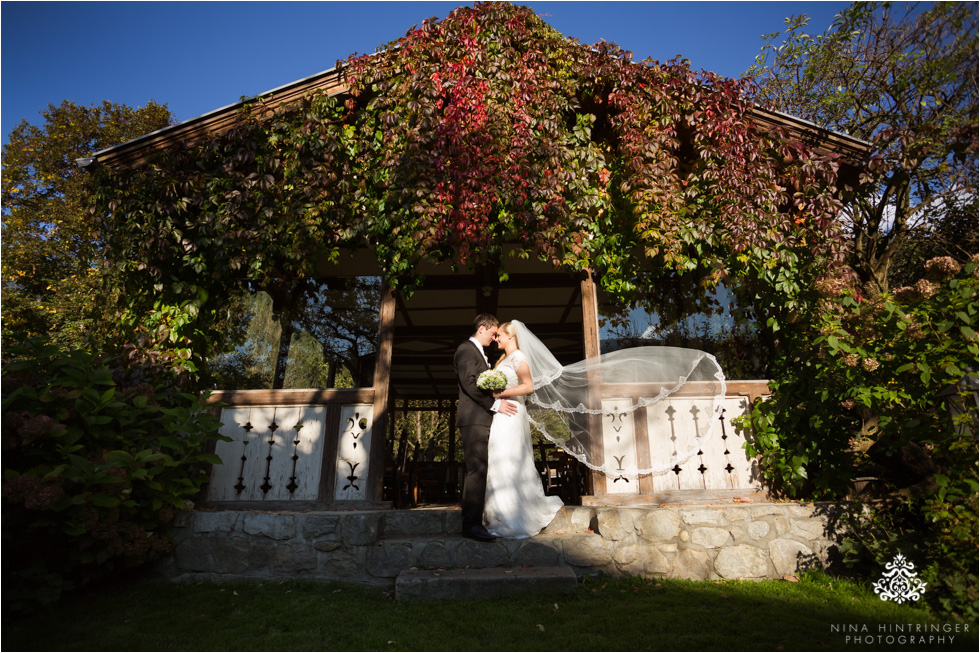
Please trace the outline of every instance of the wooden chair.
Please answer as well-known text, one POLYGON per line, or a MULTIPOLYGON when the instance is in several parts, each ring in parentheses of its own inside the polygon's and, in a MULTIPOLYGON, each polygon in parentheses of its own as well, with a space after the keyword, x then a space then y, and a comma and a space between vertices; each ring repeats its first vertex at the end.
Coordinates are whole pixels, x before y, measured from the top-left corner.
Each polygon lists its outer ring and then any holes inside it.
POLYGON ((417 464, 417 493, 416 498, 418 503, 445 502, 447 494, 446 490, 448 465, 443 462, 427 462, 417 464))

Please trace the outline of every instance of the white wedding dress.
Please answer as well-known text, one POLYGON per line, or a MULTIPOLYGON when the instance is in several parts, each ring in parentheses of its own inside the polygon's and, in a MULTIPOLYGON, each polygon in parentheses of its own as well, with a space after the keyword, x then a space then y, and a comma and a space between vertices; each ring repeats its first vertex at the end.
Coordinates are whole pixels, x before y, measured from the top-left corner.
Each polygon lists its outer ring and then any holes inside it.
MULTIPOLYGON (((494 413, 488 445, 488 468, 484 517, 487 530, 498 537, 521 539, 534 536, 549 524, 563 504, 559 497, 545 495, 540 477, 534 464, 529 423, 524 396, 507 399, 518 404, 518 412, 512 416, 494 413)), ((507 376, 507 388, 520 384, 516 371, 521 362, 526 362, 526 358, 520 350, 515 350, 496 367, 507 376)))

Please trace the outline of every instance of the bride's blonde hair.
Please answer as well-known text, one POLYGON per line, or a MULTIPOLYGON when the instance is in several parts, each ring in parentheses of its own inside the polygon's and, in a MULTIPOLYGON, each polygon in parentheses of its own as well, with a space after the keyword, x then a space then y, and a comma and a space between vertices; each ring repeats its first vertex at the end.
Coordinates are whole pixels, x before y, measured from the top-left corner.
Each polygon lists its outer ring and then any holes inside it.
MULTIPOLYGON (((498 332, 502 331, 515 339, 515 342, 520 343, 517 340, 516 330, 511 321, 502 323, 498 327, 498 332)), ((494 366, 496 368, 506 356, 506 352, 503 352, 494 366)))

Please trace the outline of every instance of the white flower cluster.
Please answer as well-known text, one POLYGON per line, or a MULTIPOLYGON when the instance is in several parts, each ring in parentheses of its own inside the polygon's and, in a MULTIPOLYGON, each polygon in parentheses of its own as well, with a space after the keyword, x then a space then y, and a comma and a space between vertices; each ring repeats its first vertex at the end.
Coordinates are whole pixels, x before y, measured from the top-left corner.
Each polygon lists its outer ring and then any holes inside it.
POLYGON ((479 375, 477 382, 477 387, 484 390, 495 391, 503 390, 507 384, 507 380, 505 375, 502 371, 496 370, 487 370, 479 375))

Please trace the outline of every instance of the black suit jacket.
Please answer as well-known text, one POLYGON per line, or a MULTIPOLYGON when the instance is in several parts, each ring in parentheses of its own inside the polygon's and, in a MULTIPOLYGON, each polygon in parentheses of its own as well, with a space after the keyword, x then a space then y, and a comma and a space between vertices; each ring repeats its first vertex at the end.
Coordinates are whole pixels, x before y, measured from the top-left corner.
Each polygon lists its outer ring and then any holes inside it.
POLYGON ((481 373, 489 369, 486 360, 473 341, 469 340, 459 345, 454 356, 454 366, 458 380, 459 392, 459 398, 457 408, 457 423, 460 427, 473 425, 477 425, 489 427, 493 418, 492 407, 495 401, 492 394, 477 387, 477 379, 481 373))

